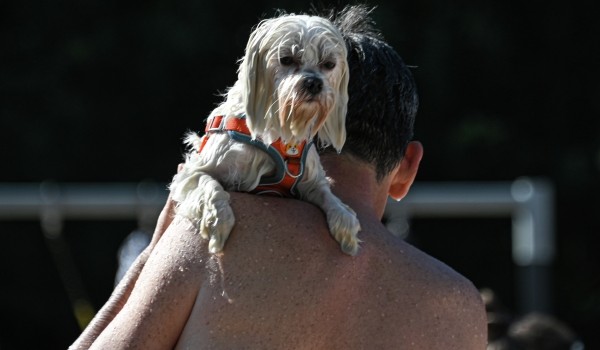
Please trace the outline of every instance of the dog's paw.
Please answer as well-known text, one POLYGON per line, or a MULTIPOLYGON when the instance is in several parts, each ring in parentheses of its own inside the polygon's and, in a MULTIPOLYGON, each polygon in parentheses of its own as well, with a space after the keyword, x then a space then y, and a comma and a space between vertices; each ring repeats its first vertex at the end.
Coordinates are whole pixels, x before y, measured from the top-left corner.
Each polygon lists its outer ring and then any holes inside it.
POLYGON ((229 196, 227 196, 227 200, 217 202, 213 207, 216 214, 211 224, 205 228, 208 232, 207 234, 210 238, 208 246, 210 253, 217 253, 223 250, 224 245, 230 234, 235 222, 233 211, 228 200, 229 196))
POLYGON ((229 203, 230 196, 223 188, 217 180, 210 176, 200 172, 195 172, 197 173, 180 180, 177 185, 171 188, 174 199, 178 201, 177 214, 187 218, 193 222, 202 237, 209 240, 208 248, 211 253, 216 253, 221 252, 235 222, 235 217, 229 203))
POLYGON ((209 238, 208 248, 211 253, 217 253, 223 250, 223 248, 235 223, 235 219, 233 211, 229 203, 229 194, 223 190, 213 191, 207 191, 205 187, 205 202, 202 215, 201 213, 200 230, 200 234, 205 238, 209 238))
POLYGON ((327 216, 328 225, 332 236, 340 243, 342 251, 347 254, 352 256, 356 255, 359 249, 359 245, 361 241, 358 237, 358 232, 361 230, 360 223, 355 213, 351 208, 341 202, 336 208, 328 211, 327 216))

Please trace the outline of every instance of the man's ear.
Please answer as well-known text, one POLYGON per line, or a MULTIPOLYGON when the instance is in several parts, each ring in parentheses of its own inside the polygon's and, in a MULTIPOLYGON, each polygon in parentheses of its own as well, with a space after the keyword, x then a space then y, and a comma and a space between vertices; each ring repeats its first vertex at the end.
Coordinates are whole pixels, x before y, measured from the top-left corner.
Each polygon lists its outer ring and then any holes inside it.
POLYGON ((423 155, 423 147, 421 143, 417 141, 413 141, 408 144, 404 157, 393 175, 388 193, 394 200, 400 200, 405 197, 414 181, 423 155))

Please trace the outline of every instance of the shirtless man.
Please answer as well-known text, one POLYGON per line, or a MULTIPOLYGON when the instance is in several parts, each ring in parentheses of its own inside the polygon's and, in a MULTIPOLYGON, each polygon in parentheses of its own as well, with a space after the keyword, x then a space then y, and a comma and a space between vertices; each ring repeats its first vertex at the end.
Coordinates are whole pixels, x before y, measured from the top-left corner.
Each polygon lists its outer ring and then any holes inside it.
MULTIPOLYGON (((321 158, 326 171, 333 180, 333 192, 355 210, 361 223, 361 249, 355 258, 344 254, 329 233, 323 213, 313 205, 297 200, 232 193, 231 203, 236 215, 236 225, 221 255, 209 255, 206 241, 191 229, 191 224, 181 219, 171 220, 173 202, 167 203, 151 246, 132 268, 107 305, 72 348, 110 349, 399 349, 483 350, 486 346, 486 315, 479 293, 470 282, 447 266, 392 235, 381 222, 387 195, 400 199, 406 195, 416 175, 423 151, 421 144, 411 140, 417 101, 412 75, 394 50, 363 27, 359 30, 351 24, 353 16, 342 16, 338 23, 349 43, 350 102, 347 120, 348 138, 342 154, 324 153, 321 158)), ((365 8, 353 8, 347 13, 364 15, 365 8)))

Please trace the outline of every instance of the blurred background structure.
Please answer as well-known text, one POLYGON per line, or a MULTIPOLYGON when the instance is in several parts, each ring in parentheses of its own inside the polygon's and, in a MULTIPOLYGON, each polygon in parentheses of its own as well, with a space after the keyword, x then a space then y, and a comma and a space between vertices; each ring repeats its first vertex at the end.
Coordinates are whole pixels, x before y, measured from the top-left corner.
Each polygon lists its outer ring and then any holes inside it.
MULTIPOLYGON (((37 219, 25 219, 15 214, 0 214, 0 349, 65 349, 80 332, 80 327, 103 303, 111 292, 117 268, 117 249, 128 234, 137 230, 152 230, 155 212, 144 204, 166 195, 164 184, 169 181, 182 157, 182 136, 186 130, 201 130, 207 113, 222 99, 218 96, 235 81, 237 64, 253 25, 279 8, 294 12, 310 10, 309 5, 287 0, 249 2, 235 6, 226 2, 149 0, 141 4, 94 0, 83 2, 14 1, 0 3, 0 132, 1 184, 6 192, 26 184, 47 204, 37 219), (63 184, 90 185, 136 184, 119 191, 139 199, 129 213, 119 201, 104 203, 107 210, 123 213, 108 220, 90 214, 83 220, 66 215, 51 204, 65 194, 63 184)), ((425 145, 425 157, 416 182, 426 185, 457 184, 511 184, 526 177, 550 186, 553 217, 547 224, 554 238, 552 258, 542 275, 547 287, 543 309, 569 325, 589 349, 600 348, 600 254, 596 253, 600 244, 600 86, 599 3, 580 0, 570 1, 421 1, 383 0, 369 3, 378 7, 372 14, 386 39, 412 67, 419 89, 421 105, 416 124, 416 137, 425 145)), ((524 272, 513 258, 513 215, 414 215, 408 220, 411 242, 470 278, 478 288, 491 288, 514 314, 524 311, 518 291, 524 272)))

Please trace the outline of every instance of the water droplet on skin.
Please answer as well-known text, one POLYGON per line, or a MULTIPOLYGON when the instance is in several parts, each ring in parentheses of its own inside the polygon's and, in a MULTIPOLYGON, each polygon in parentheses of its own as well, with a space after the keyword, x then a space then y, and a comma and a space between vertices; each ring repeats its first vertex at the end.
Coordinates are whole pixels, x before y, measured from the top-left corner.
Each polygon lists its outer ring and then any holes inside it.
MULTIPOLYGON (((234 300, 228 296, 225 287, 225 274, 221 258, 222 255, 213 254, 208 261, 205 267, 209 272, 209 282, 212 287, 216 287, 217 283, 217 280, 219 280, 221 289, 221 296, 226 299, 229 304, 233 303, 234 300)), ((231 282, 228 283, 231 284, 231 282)))
POLYGON ((234 300, 230 298, 225 290, 223 290, 221 294, 221 296, 225 298, 229 304, 231 304, 235 301, 234 300))

